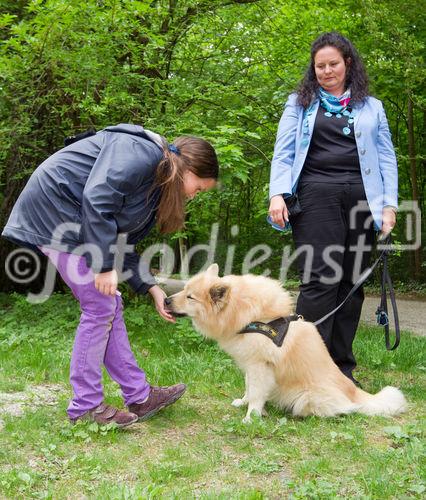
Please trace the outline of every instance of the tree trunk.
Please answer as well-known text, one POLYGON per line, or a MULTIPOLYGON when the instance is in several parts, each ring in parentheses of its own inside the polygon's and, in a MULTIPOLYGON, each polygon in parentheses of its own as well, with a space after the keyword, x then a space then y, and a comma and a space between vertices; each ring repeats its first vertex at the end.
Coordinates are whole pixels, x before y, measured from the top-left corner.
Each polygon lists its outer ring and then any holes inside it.
POLYGON ((178 240, 179 244, 179 255, 181 264, 181 266, 183 261, 184 263, 185 257, 186 259, 187 249, 186 244, 184 238, 180 237, 179 238, 178 240))
MULTIPOLYGON (((408 127, 408 146, 412 189, 412 199, 418 203, 419 199, 418 193, 417 172, 414 129, 413 108, 413 102, 410 95, 408 98, 408 111, 407 115, 408 127)), ((414 249, 414 263, 413 276, 416 280, 420 279, 421 269, 421 248, 414 249)))

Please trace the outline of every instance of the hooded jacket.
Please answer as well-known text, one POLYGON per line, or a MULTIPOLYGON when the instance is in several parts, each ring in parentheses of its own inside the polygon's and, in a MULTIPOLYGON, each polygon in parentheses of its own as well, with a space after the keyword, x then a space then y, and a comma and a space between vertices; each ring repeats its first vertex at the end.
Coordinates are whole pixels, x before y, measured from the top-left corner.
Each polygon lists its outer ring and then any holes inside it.
MULTIPOLYGON (((160 196, 160 188, 153 188, 157 166, 163 157, 161 136, 136 125, 122 124, 112 126, 61 149, 48 158, 35 170, 15 203, 7 223, 2 232, 2 236, 20 245, 38 250, 39 245, 65 252, 82 253, 86 258, 87 264, 96 273, 108 271, 114 268, 114 248, 119 234, 125 233, 128 244, 134 245, 146 236, 154 224, 160 196), (83 244, 90 246, 90 251, 78 249, 83 244)), ((139 261, 139 255, 134 251, 124 253, 124 271, 130 271, 129 284, 137 293, 146 293, 155 282, 146 265, 139 261)))

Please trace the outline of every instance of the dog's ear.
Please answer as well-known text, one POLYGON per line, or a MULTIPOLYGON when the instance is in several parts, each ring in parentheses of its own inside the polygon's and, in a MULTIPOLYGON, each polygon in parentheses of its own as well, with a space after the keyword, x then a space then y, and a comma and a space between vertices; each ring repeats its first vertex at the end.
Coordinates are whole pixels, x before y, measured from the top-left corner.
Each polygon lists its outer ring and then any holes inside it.
POLYGON ((211 287, 209 291, 210 297, 213 303, 217 306, 221 308, 226 304, 227 298, 229 294, 229 287, 222 284, 216 284, 211 287))
POLYGON ((210 265, 206 271, 209 274, 213 276, 218 276, 219 271, 219 267, 217 263, 214 263, 210 265))

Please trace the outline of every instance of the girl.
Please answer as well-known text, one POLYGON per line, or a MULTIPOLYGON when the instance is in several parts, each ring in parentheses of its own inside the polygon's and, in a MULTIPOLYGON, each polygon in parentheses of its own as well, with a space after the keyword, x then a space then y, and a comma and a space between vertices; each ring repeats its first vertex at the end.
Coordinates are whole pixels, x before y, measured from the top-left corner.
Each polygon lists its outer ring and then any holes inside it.
POLYGON ((71 422, 85 417, 101 424, 113 422, 122 427, 150 417, 182 396, 186 388, 183 383, 168 387, 150 387, 143 370, 139 368, 130 347, 122 312, 122 300, 117 288, 118 279, 117 262, 120 254, 124 263, 123 270, 128 276, 127 281, 137 293, 151 293, 156 309, 164 319, 173 322, 173 318, 164 308, 164 293, 146 268, 140 264, 137 252, 127 252, 122 256, 116 243, 119 233, 127 233, 127 244, 133 245, 145 237, 156 222, 163 234, 183 227, 185 200, 214 187, 218 177, 218 161, 213 147, 205 140, 193 137, 179 137, 171 146, 159 135, 135 125, 120 124, 73 142, 51 156, 36 169, 16 202, 2 235, 15 243, 38 250, 48 256, 80 304, 81 316, 72 353, 70 374, 73 396, 67 411, 71 422), (101 381, 102 365, 120 386, 125 403, 130 411, 121 411, 104 403, 101 381))

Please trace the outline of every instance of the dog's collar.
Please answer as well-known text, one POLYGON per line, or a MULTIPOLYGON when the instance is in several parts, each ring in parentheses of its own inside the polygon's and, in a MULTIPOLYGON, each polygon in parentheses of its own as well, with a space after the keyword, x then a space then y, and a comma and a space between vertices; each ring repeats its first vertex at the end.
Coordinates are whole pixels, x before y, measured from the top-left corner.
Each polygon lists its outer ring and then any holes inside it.
POLYGON ((262 334, 266 336, 272 340, 276 346, 281 347, 283 343, 285 337, 287 333, 290 322, 299 320, 304 318, 300 315, 294 314, 288 316, 279 318, 268 323, 258 322, 251 322, 240 331, 238 332, 239 334, 252 333, 258 333, 262 334))

